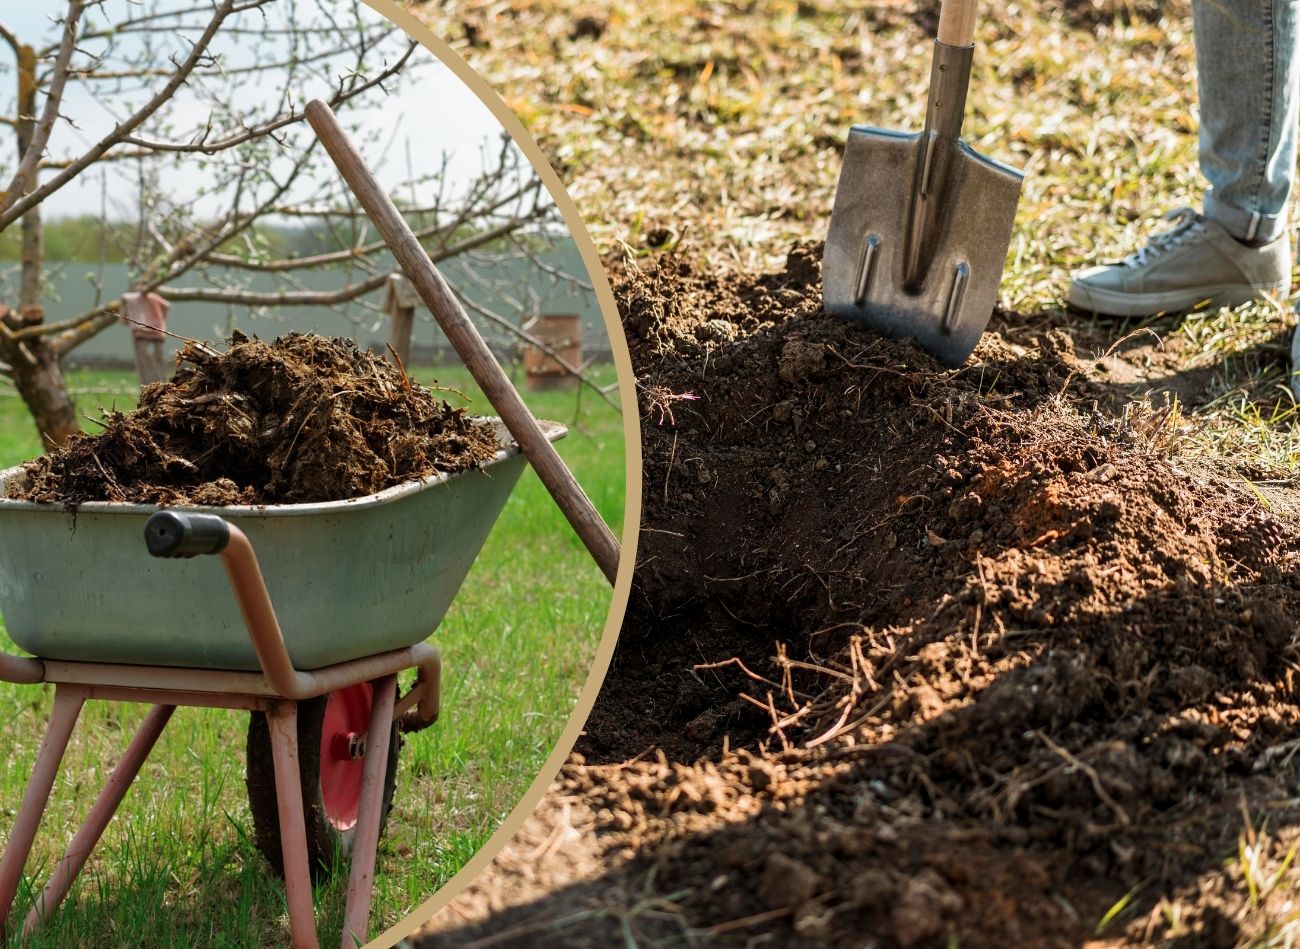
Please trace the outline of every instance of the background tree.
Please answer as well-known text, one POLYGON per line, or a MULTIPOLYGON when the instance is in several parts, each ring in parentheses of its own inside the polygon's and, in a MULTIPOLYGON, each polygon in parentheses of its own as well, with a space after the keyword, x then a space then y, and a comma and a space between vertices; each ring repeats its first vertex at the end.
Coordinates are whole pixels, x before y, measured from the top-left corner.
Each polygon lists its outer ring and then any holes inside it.
MULTIPOLYGON (((310 98, 323 98, 366 135, 379 134, 361 120, 379 114, 397 83, 434 61, 356 0, 67 0, 57 21, 57 39, 41 44, 0 23, 0 38, 14 54, 14 99, 0 123, 13 129, 17 150, 14 162, 0 161, 0 240, 14 227, 21 231, 19 295, 0 312, 0 357, 48 445, 59 445, 79 428, 61 365, 67 353, 120 318, 120 290, 158 291, 174 302, 204 301, 259 308, 296 305, 341 306, 381 287, 394 267, 304 125, 302 108, 310 98), (58 320, 47 320, 42 203, 86 178, 99 185, 101 259, 106 245, 130 265, 131 286, 102 296, 91 310, 58 320), (305 270, 339 270, 337 290, 309 290, 301 279, 305 270), (319 251, 299 253, 302 242, 273 239, 285 228, 309 232, 319 251), (276 289, 254 288, 255 275, 273 275, 276 289)), ((446 158, 421 175, 408 154, 406 179, 394 192, 435 261, 469 253, 508 252, 531 255, 556 225, 556 211, 531 168, 504 138, 499 148, 483 149, 480 175, 458 185, 447 173, 446 158)), ((399 116, 392 116, 388 139, 370 138, 367 148, 389 162, 399 116)))

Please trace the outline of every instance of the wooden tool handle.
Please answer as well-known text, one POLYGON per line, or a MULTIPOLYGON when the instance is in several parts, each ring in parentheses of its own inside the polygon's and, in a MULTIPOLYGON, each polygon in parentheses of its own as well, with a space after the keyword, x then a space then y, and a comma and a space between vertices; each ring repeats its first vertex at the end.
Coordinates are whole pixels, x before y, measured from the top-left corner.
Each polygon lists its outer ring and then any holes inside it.
POLYGON ((548 440, 422 246, 367 166, 329 107, 319 100, 308 103, 305 114, 339 171, 470 372, 611 584, 615 580, 620 553, 618 542, 548 440))
POLYGON ((942 0, 937 36, 938 41, 948 46, 963 47, 972 45, 974 36, 977 0, 942 0))

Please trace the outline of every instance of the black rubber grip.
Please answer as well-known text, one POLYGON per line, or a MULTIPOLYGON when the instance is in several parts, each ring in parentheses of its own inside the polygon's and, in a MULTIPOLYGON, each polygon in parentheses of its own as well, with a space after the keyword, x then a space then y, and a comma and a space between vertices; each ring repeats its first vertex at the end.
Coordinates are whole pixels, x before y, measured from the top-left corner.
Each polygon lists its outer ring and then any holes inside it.
POLYGON ((159 557, 186 557, 219 553, 229 543, 230 529, 226 521, 215 515, 168 511, 159 511, 151 516, 145 526, 145 538, 150 554, 159 557))

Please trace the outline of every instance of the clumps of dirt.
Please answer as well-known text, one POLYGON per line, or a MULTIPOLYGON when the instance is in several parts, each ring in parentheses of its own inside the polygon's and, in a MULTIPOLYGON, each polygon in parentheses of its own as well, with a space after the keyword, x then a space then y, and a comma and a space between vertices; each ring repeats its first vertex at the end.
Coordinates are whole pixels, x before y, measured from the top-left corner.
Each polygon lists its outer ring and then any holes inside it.
MULTIPOLYGON (((1110 907, 1126 908, 1099 928, 1143 946, 1179 936, 1216 946, 1242 941, 1267 908, 1223 862, 1263 812, 1278 835, 1267 865, 1276 869, 1295 837, 1300 654, 1300 544, 1295 524, 1264 505, 1240 475, 1186 458, 1178 413, 1128 401, 1091 376, 1064 333, 1018 334, 1018 345, 990 331, 967 366, 947 371, 922 352, 821 312, 817 247, 795 247, 784 272, 759 276, 701 272, 677 257, 628 274, 616 285, 639 378, 644 464, 643 523, 634 588, 613 665, 572 764, 553 793, 595 815, 584 837, 610 868, 603 880, 552 878, 553 894, 508 914, 522 945, 596 945, 621 923, 652 931, 667 919, 610 908, 624 894, 671 903, 675 928, 716 944, 832 945, 929 946, 1078 945, 1092 937, 1110 907), (604 905, 606 920, 576 925, 560 909, 604 905)), ((502 931, 495 916, 457 931, 450 941, 502 931)))
POLYGON ((1155 879, 1171 889, 1218 867, 1242 830, 1239 805, 1276 796, 1298 769, 1279 766, 1300 721, 1294 677, 1300 597, 1295 526, 1269 511, 1241 481, 1179 456, 1175 416, 1139 404, 1113 413, 1114 394, 1087 378, 1067 336, 1051 332, 1020 348, 991 332, 966 368, 947 372, 911 346, 880 339, 819 311, 817 248, 796 247, 784 272, 755 279, 699 276, 681 262, 626 277, 622 290, 642 381, 646 516, 636 588, 612 672, 580 749, 593 761, 613 761, 661 748, 666 759, 623 767, 618 781, 592 783, 592 810, 633 814, 632 830, 672 888, 693 889, 686 914, 711 923, 787 909, 778 938, 833 942, 867 930, 905 947, 956 938, 964 945, 1007 945, 1029 937, 1074 938, 1126 889, 1155 879), (766 875, 815 880, 806 899, 764 897, 766 875), (698 328, 722 317, 737 328, 729 344, 702 339, 698 328), (1077 901, 1077 919, 1051 900, 1054 889, 1077 901), (776 852, 806 869, 770 866, 776 852), (675 409, 671 421, 655 420, 665 400, 675 409), (993 899, 990 879, 1009 890, 993 899))
POLYGON ((763 275, 739 285, 724 275, 696 271, 685 258, 666 255, 652 272, 631 274, 620 287, 620 313, 629 338, 647 358, 701 356, 722 344, 752 334, 804 304, 809 278, 820 279, 820 264, 812 247, 795 247, 783 272, 763 275), (707 307, 699 306, 707 298, 707 307))
POLYGON ((144 387, 136 411, 106 413, 101 434, 75 436, 66 446, 27 465, 28 500, 74 506, 89 501, 211 505, 309 503, 362 497, 409 480, 476 467, 491 459, 498 447, 493 428, 453 407, 407 377, 401 369, 349 341, 290 332, 270 344, 236 332, 224 354, 192 342, 178 353, 179 367, 170 381, 144 387))

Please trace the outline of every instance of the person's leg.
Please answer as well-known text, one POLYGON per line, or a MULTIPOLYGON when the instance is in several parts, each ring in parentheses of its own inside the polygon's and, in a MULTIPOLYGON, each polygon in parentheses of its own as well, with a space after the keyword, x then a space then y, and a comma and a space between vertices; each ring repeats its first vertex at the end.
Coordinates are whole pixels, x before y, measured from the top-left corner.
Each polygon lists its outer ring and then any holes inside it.
POLYGON ((1074 274, 1066 299, 1074 307, 1112 316, 1145 316, 1211 305, 1227 306, 1290 293, 1291 249, 1286 229, 1287 205, 1294 181, 1300 101, 1300 58, 1297 10, 1300 0, 1192 0, 1201 110, 1200 157, 1202 171, 1208 183, 1203 215, 1186 208, 1175 211, 1175 228, 1152 238, 1146 247, 1118 262, 1090 267, 1074 274))
POLYGON ((1200 108, 1199 157, 1202 172, 1210 186, 1204 201, 1204 213, 1236 239, 1262 246, 1284 236, 1287 206, 1292 189, 1297 155, 1297 125, 1300 120, 1300 31, 1297 26, 1299 0, 1192 0, 1200 108))

